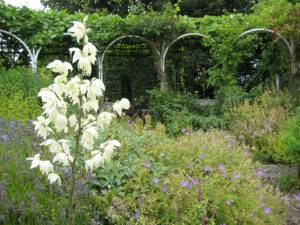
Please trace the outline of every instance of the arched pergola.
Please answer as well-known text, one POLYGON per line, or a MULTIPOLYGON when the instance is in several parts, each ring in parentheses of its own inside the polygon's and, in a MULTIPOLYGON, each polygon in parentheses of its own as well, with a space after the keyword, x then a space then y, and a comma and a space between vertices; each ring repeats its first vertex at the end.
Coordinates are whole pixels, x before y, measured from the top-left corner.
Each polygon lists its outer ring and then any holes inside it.
POLYGON ((161 50, 157 49, 157 48, 154 43, 142 37, 135 35, 124 35, 117 38, 108 44, 107 46, 98 58, 98 75, 99 79, 103 80, 103 64, 104 58, 106 53, 113 44, 122 39, 129 38, 134 38, 142 40, 149 44, 152 48, 154 52, 157 57, 157 62, 159 65, 161 75, 159 73, 161 85, 161 90, 165 89, 166 87, 165 63, 166 57, 169 50, 172 45, 179 40, 189 36, 195 36, 208 38, 213 41, 215 40, 213 39, 207 35, 199 33, 186 33, 188 34, 184 34, 177 37, 173 40, 167 45, 165 45, 165 41, 163 40, 161 48, 161 50))
MULTIPOLYGON (((290 42, 285 38, 277 31, 277 32, 270 29, 262 28, 256 28, 244 32, 237 37, 237 39, 240 38, 245 35, 248 34, 260 32, 264 32, 271 33, 277 36, 284 41, 284 42, 288 48, 291 58, 291 84, 294 80, 296 75, 296 59, 294 41, 292 35, 290 38, 290 42)), ((277 78, 277 89, 279 89, 279 81, 277 78)))
MULTIPOLYGON (((164 41, 163 44, 162 51, 160 55, 160 57, 161 63, 160 63, 163 79, 164 81, 162 82, 166 83, 165 70, 165 63, 167 54, 171 46, 175 44, 178 41, 185 38, 186 37, 194 36, 198 37, 202 37, 210 39, 211 41, 215 41, 215 40, 207 35, 199 33, 185 33, 187 34, 183 34, 177 37, 172 41, 165 47, 164 46, 164 41)), ((161 83, 161 90, 164 89, 166 84, 161 83)))
POLYGON ((26 43, 21 39, 17 36, 10 32, 0 29, 0 32, 3 33, 4 33, 18 40, 24 47, 27 51, 29 55, 31 60, 32 71, 35 75, 37 68, 37 60, 39 53, 41 49, 41 46, 36 52, 34 47, 33 47, 31 52, 30 50, 26 43))
POLYGON ((97 60, 98 64, 98 78, 101 80, 103 80, 103 64, 104 58, 107 52, 111 46, 120 40, 128 38, 135 38, 144 41, 149 44, 153 49, 155 52, 155 53, 159 55, 160 53, 159 51, 154 44, 150 41, 140 36, 134 35, 122 35, 114 40, 108 44, 104 50, 100 55, 97 60))

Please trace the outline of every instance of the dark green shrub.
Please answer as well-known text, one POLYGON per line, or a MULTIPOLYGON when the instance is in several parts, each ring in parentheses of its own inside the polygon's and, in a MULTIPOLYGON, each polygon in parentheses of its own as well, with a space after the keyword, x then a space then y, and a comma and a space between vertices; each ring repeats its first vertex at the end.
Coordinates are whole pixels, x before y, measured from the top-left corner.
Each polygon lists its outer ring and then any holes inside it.
POLYGON ((207 130, 213 127, 215 128, 223 126, 223 121, 218 112, 216 106, 202 106, 196 102, 197 96, 190 93, 176 93, 170 90, 166 91, 161 91, 156 89, 152 89, 154 90, 148 91, 150 100, 149 104, 150 112, 153 118, 154 122, 160 122, 164 124, 166 128, 167 133, 171 135, 176 135, 180 134, 182 129, 190 128, 195 130, 200 129, 207 130))

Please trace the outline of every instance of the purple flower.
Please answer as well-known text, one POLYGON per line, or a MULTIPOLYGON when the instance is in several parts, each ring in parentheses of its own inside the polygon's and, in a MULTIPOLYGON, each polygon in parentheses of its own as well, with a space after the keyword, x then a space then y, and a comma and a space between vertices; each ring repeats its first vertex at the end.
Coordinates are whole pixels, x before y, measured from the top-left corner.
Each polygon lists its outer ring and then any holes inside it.
POLYGON ((219 169, 222 170, 225 168, 225 165, 219 165, 219 169))
POLYGON ((186 132, 186 129, 181 129, 181 132, 184 132, 182 133, 186 132))
POLYGON ((186 132, 186 135, 190 135, 190 132, 186 132))
POLYGON ((227 205, 231 205, 231 200, 228 200, 227 198, 226 203, 227 205))
POLYGON ((136 218, 140 217, 139 216, 138 210, 137 212, 136 210, 135 217, 136 218))
POLYGON ((231 143, 227 143, 226 146, 229 147, 231 146, 231 143))
POLYGON ((134 133, 136 131, 133 130, 130 132, 134 133))
POLYGON ((300 201, 300 195, 294 195, 295 199, 298 201, 300 201))
POLYGON ((266 199, 265 195, 264 197, 263 195, 261 198, 260 196, 260 201, 262 201, 266 199))
POLYGON ((264 207, 265 205, 262 201, 260 204, 260 207, 264 207))
POLYGON ((203 147, 204 150, 208 150, 207 149, 206 145, 205 147, 203 147))
POLYGON ((247 152, 244 152, 245 157, 246 156, 250 153, 246 151, 247 152))
POLYGON ((234 174, 234 178, 236 179, 240 177, 239 176, 238 174, 234 174))
POLYGON ((193 179, 188 175, 187 178, 191 180, 193 179))
POLYGON ((191 189, 192 189, 192 184, 188 184, 188 188, 191 189))
POLYGON ((252 218, 253 214, 254 213, 249 213, 249 217, 250 215, 252 218))
POLYGON ((146 162, 144 165, 149 168, 150 168, 152 164, 150 162, 146 162))
POLYGON ((185 148, 187 148, 187 145, 184 145, 185 148))
POLYGON ((2 138, 6 141, 8 141, 9 138, 7 134, 3 134, 5 135, 2 135, 2 138))
POLYGON ((208 169, 210 168, 205 166, 202 168, 206 171, 210 170, 208 169))
POLYGON ((264 212, 267 214, 271 213, 271 209, 270 208, 266 208, 265 207, 264 212))
POLYGON ((284 199, 287 201, 291 200, 290 199, 287 195, 284 199))
POLYGON ((200 157, 202 160, 205 156, 206 155, 201 155, 200 157))
POLYGON ((223 177, 227 177, 228 176, 224 171, 222 174, 223 177))
POLYGON ((198 184, 198 180, 196 179, 192 181, 193 185, 197 185, 198 184))
POLYGON ((258 171, 258 175, 260 175, 260 176, 264 174, 263 171, 258 171))
POLYGON ((264 185, 260 184, 258 185, 257 186, 257 187, 264 188, 264 185))
POLYGON ((186 181, 184 179, 181 183, 182 187, 185 187, 189 185, 190 184, 186 181))
POLYGON ((187 164, 189 165, 187 166, 192 166, 193 163, 191 162, 187 164))
POLYGON ((235 139, 231 139, 231 142, 234 143, 237 141, 235 139))
POLYGON ((162 190, 164 193, 167 192, 167 187, 162 187, 162 190))
POLYGON ((157 178, 154 178, 153 181, 153 182, 157 184, 161 181, 157 178))
POLYGON ((216 143, 214 142, 216 141, 211 141, 212 144, 216 143))
POLYGON ((225 223, 223 224, 219 224, 222 225, 227 225, 225 223))

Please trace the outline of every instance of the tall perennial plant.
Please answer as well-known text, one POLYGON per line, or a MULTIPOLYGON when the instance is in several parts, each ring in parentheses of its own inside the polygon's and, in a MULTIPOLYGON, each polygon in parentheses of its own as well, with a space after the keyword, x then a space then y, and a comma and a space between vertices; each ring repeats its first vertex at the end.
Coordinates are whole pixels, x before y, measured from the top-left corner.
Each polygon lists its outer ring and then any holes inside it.
MULTIPOLYGON (((43 175, 46 175, 51 183, 61 184, 61 180, 59 174, 55 169, 54 163, 59 164, 63 167, 70 170, 72 179, 71 180, 69 196, 69 224, 73 224, 73 196, 77 172, 84 166, 87 172, 91 172, 106 162, 110 162, 113 151, 122 146, 117 140, 109 140, 101 144, 95 148, 94 141, 98 136, 98 131, 107 127, 116 114, 108 112, 99 112, 99 101, 103 96, 105 90, 105 86, 101 80, 93 78, 90 80, 82 78, 91 76, 92 66, 96 60, 97 49, 93 44, 88 41, 88 33, 91 30, 86 27, 87 16, 82 22, 73 22, 74 24, 68 31, 71 36, 76 38, 79 44, 83 43, 83 49, 75 48, 68 49, 73 57, 73 63, 78 62, 78 69, 82 73, 71 78, 68 78, 69 71, 73 70, 72 64, 55 60, 46 67, 59 74, 54 80, 53 84, 46 88, 41 89, 38 95, 42 99, 43 105, 43 116, 39 116, 37 121, 34 122, 36 133, 45 140, 40 145, 48 149, 53 156, 52 161, 48 160, 42 160, 40 154, 37 154, 32 157, 26 159, 32 161, 31 168, 39 167, 43 175)), ((131 103, 124 97, 121 101, 117 101, 113 106, 113 110, 121 117, 123 109, 129 109, 131 103)))

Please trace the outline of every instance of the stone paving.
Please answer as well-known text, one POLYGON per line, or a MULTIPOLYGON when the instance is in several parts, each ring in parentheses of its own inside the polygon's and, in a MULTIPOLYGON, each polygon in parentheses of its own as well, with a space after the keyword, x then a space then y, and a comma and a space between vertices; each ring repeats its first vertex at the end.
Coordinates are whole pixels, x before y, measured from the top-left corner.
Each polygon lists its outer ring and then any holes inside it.
MULTIPOLYGON (((278 193, 280 192, 278 181, 278 179, 282 173, 288 171, 295 174, 297 170, 296 169, 295 167, 286 165, 263 165, 258 169, 264 172, 264 174, 262 175, 265 180, 266 178, 266 182, 273 184, 275 188, 275 192, 278 193)), ((300 201, 296 201, 294 194, 293 194, 289 195, 290 199, 288 207, 287 220, 287 224, 292 225, 300 225, 300 201)), ((295 194, 300 195, 300 190, 298 190, 295 194)))

